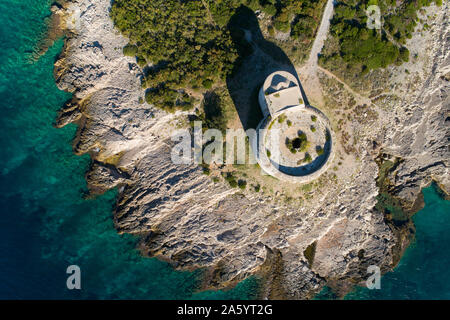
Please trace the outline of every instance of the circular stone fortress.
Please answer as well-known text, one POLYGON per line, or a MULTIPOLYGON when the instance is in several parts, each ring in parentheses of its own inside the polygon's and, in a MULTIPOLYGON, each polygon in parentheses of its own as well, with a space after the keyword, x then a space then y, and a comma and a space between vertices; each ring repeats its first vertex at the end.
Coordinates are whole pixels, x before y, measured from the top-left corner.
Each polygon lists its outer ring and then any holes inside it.
POLYGON ((285 181, 303 183, 308 182, 320 176, 328 167, 332 160, 334 136, 328 118, 319 110, 305 103, 299 83, 295 76, 287 72, 278 71, 272 74, 266 79, 259 93, 259 101, 264 117, 257 127, 257 146, 256 159, 263 170, 272 176, 285 181))

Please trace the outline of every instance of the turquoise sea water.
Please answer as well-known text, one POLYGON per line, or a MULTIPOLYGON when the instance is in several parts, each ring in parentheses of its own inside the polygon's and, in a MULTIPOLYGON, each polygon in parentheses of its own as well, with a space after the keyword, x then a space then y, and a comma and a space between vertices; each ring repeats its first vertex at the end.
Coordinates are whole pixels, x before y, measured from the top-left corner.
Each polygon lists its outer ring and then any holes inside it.
POLYGON ((443 200, 438 193, 435 186, 431 186, 422 190, 425 200, 425 207, 413 217, 416 228, 415 240, 406 251, 399 264, 393 272, 388 273, 381 278, 381 290, 370 290, 366 288, 359 288, 347 295, 345 299, 450 299, 450 234, 449 230, 450 224, 450 201, 443 200))
MULTIPOLYGON (((450 299, 450 272, 449 268, 450 262, 450 234, 449 230, 450 222, 450 202, 443 199, 438 193, 435 184, 422 190, 426 206, 413 217, 416 228, 416 234, 415 239, 405 252, 399 264, 393 271, 386 274, 381 278, 381 290, 370 290, 360 286, 344 298, 348 300, 357 299, 387 299, 391 300, 410 299, 450 299)), ((329 289, 325 288, 315 299, 331 299, 335 298, 329 289)))
MULTIPOLYGON (((252 299, 257 291, 257 282, 251 278, 230 291, 197 292, 199 273, 176 272, 169 265, 155 259, 143 258, 134 249, 137 240, 130 236, 120 236, 114 231, 111 213, 115 198, 115 190, 93 200, 83 200, 83 194, 86 190, 84 174, 89 164, 88 156, 77 157, 72 153, 71 142, 76 130, 74 124, 60 130, 51 126, 58 109, 71 95, 56 89, 52 74, 54 61, 63 44, 61 40, 37 61, 30 61, 30 55, 45 28, 44 20, 49 14, 50 0, 0 0, 0 127, 2 131, 0 138, 0 298, 36 299, 51 298, 83 298, 102 299, 129 298, 154 299, 252 299), (80 265, 82 274, 82 291, 70 291, 66 289, 66 267, 72 264, 80 265)), ((450 274, 445 268, 450 259, 450 238, 444 231, 450 222, 448 202, 442 201, 429 187, 425 192, 426 208, 416 216, 417 230, 417 242, 408 251, 395 273, 384 277, 382 282, 384 298, 408 297, 421 298, 433 297, 449 298, 450 274)), ((359 290, 348 297, 356 298, 379 297, 363 290, 359 290)))

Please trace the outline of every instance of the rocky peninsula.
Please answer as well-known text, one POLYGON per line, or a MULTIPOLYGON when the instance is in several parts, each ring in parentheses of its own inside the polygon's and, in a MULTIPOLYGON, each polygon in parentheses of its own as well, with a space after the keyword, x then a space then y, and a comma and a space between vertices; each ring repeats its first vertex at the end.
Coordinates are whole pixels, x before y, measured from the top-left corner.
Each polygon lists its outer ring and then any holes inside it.
MULTIPOLYGON (((366 281, 368 265, 377 265, 386 273, 396 265, 413 236, 414 227, 409 217, 421 207, 421 189, 435 181, 447 196, 450 190, 449 171, 450 46, 449 3, 445 0, 441 7, 430 6, 426 12, 429 29, 423 32, 416 31, 407 43, 418 57, 400 66, 391 66, 366 76, 371 85, 370 90, 351 88, 330 71, 316 65, 295 65, 307 95, 328 117, 336 135, 336 155, 329 169, 316 183, 301 186, 274 182, 270 179, 249 176, 247 188, 232 188, 223 178, 212 179, 196 164, 179 165, 171 162, 171 135, 177 129, 189 126, 188 118, 193 111, 166 112, 144 102, 146 92, 141 86, 144 71, 133 57, 124 57, 123 48, 129 41, 115 28, 110 16, 111 0, 71 0, 54 4, 53 12, 64 22, 65 46, 55 66, 54 75, 59 88, 73 93, 73 98, 60 111, 54 125, 60 127, 75 122, 79 127, 72 146, 76 154, 90 153, 93 160, 86 177, 91 195, 100 194, 111 188, 118 188, 118 197, 113 219, 118 232, 139 235, 142 254, 168 261, 177 269, 187 270, 204 269, 203 289, 230 287, 253 274, 262 279, 261 298, 310 299, 326 285, 342 296, 353 286, 366 281), (263 190, 257 192, 249 186, 256 180, 263 190), (306 81, 313 69, 315 81, 306 81)), ((253 54, 244 61, 260 72, 262 79, 280 67, 255 41, 253 54)), ((238 76, 240 83, 259 88, 259 83, 244 73, 238 76)), ((251 41, 258 36, 253 34, 246 38, 251 41)), ((292 67, 286 65, 285 70, 292 71, 292 67)), ((235 85, 232 78, 228 87, 235 85)))

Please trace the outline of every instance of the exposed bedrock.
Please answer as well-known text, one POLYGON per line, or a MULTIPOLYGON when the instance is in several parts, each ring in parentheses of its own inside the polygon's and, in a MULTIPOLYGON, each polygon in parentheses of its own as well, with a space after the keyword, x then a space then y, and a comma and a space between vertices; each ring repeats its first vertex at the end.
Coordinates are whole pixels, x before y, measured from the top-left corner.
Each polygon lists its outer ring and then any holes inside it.
POLYGON ((310 204, 301 206, 280 202, 274 196, 231 188, 223 182, 214 183, 197 165, 174 165, 170 157, 172 132, 185 124, 186 113, 167 114, 139 101, 145 95, 140 83, 142 72, 133 59, 123 56, 122 49, 127 42, 114 28, 109 16, 110 0, 75 0, 65 7, 68 27, 64 51, 55 65, 55 78, 60 88, 74 93, 74 99, 62 109, 55 125, 59 127, 75 121, 79 126, 73 149, 77 154, 90 153, 94 160, 87 177, 90 191, 96 193, 118 186, 119 193, 114 216, 115 225, 119 232, 142 235, 141 250, 145 254, 169 261, 178 269, 206 268, 205 288, 231 285, 252 274, 259 274, 264 280, 263 297, 309 298, 327 283, 351 284, 365 280, 368 265, 378 265, 386 272, 396 261, 393 249, 398 239, 380 212, 374 209, 379 188, 376 184, 378 169, 372 148, 374 139, 385 153, 403 160, 391 175, 392 191, 407 204, 413 203, 424 185, 434 178, 448 194, 449 189, 448 166, 449 153, 448 146, 448 96, 449 82, 440 74, 449 69, 448 18, 441 13, 436 35, 440 44, 433 43, 433 73, 424 81, 423 89, 414 101, 404 103, 385 113, 379 124, 366 128, 361 123, 359 128, 369 133, 358 142, 359 161, 349 179, 337 185, 331 184, 310 204), (313 242, 315 247, 312 260, 305 251, 313 242))

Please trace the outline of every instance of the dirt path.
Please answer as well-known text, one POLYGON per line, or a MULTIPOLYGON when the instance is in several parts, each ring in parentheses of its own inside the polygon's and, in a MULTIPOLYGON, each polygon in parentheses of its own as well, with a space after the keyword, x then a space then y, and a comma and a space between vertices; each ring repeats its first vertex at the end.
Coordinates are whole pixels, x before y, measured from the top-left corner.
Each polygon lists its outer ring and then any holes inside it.
POLYGON ((334 11, 333 0, 329 0, 326 4, 320 25, 310 53, 310 56, 307 65, 313 67, 313 68, 317 67, 318 61, 318 55, 322 49, 325 40, 327 36, 330 25, 330 21, 333 15, 334 11))
POLYGON ((305 65, 297 69, 297 71, 303 87, 308 95, 314 103, 318 104, 319 106, 324 103, 321 85, 318 76, 318 71, 322 72, 329 77, 334 79, 343 85, 345 89, 355 97, 357 104, 375 105, 370 98, 362 96, 362 95, 356 92, 340 78, 331 72, 319 66, 318 65, 318 56, 323 47, 325 39, 326 39, 330 25, 330 21, 333 15, 334 9, 333 4, 333 0, 328 0, 327 4, 326 4, 322 20, 312 47, 309 58, 305 65))
POLYGON ((298 75, 307 94, 309 96, 311 101, 320 105, 324 102, 319 80, 317 75, 318 61, 318 55, 321 51, 328 33, 331 19, 334 11, 333 0, 327 0, 321 22, 308 59, 307 63, 297 70, 298 75))

